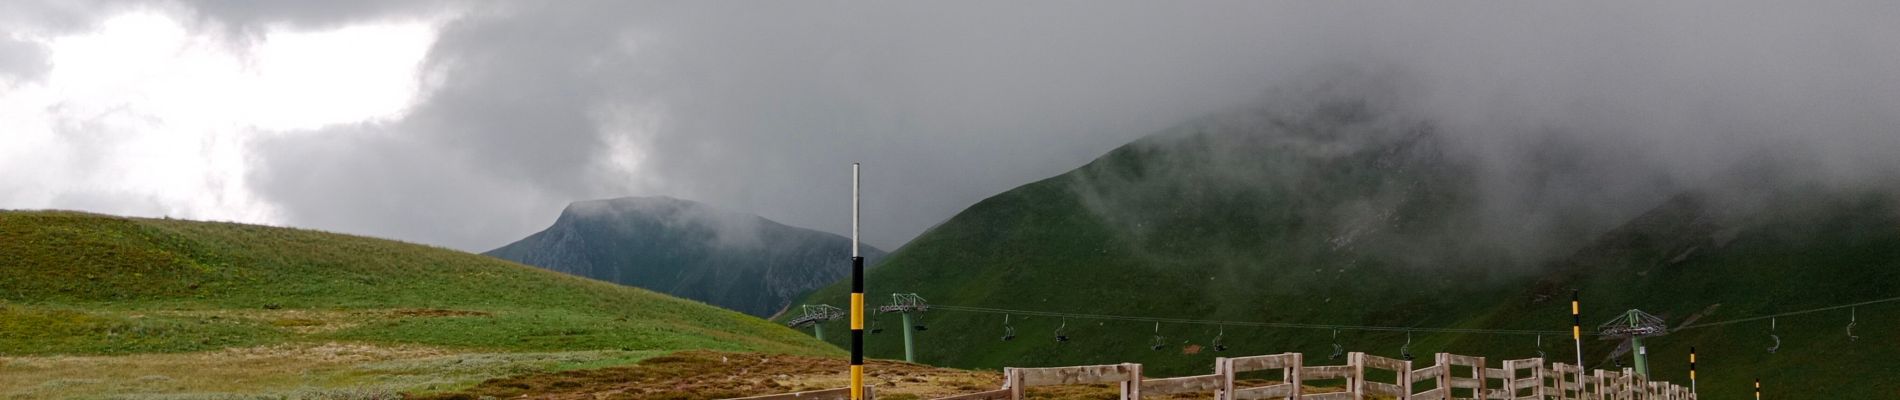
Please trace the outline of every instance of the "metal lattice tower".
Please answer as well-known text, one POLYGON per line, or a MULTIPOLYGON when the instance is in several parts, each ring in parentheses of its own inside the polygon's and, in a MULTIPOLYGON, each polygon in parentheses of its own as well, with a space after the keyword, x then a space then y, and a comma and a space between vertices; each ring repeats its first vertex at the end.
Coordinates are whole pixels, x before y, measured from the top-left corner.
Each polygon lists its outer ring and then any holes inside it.
POLYGON ((913 332, 927 330, 923 324, 914 324, 912 314, 915 313, 920 314, 930 309, 928 301, 914 293, 894 293, 890 304, 878 307, 878 313, 898 312, 902 314, 903 323, 908 329, 904 329, 905 362, 916 362, 913 332))
POLYGON ((1604 336, 1623 337, 1630 342, 1633 356, 1633 363, 1636 373, 1645 377, 1649 377, 1646 348, 1642 345, 1642 338, 1647 337, 1661 336, 1668 333, 1667 325, 1663 319, 1636 309, 1630 309, 1623 315, 1599 325, 1599 334, 1604 336))
POLYGON ((826 304, 819 304, 815 305, 801 305, 803 314, 787 323, 788 327, 801 328, 807 326, 813 327, 817 338, 823 341, 824 337, 822 322, 837 320, 847 315, 842 309, 826 304))

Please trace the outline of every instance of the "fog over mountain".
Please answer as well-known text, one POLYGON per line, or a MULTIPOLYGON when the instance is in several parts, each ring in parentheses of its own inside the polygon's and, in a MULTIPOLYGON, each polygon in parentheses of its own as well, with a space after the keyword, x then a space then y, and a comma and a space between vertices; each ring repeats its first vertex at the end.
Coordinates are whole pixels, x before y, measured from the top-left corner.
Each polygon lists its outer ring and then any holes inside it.
POLYGON ((115 213, 247 220, 391 237, 481 251, 534 232, 571 200, 669 194, 830 232, 847 233, 848 163, 865 162, 865 229, 867 241, 891 249, 974 202, 1014 186, 1072 169, 1117 146, 1196 117, 1280 102, 1342 84, 1401 120, 1434 128, 1449 151, 1473 163, 1500 233, 1533 227, 1550 204, 1618 216, 1640 211, 1675 189, 1722 181, 1747 183, 1763 173, 1789 180, 1856 186, 1894 186, 1900 126, 1900 4, 1885 2, 1796 3, 1699 1, 1532 4, 1485 2, 1112 2, 1097 1, 909 3, 841 2, 494 2, 102 1, 0 4, 0 82, 0 166, 0 208, 75 208, 115 213), (271 42, 271 32, 317 32, 362 25, 412 23, 426 26, 429 43, 411 72, 415 97, 391 116, 292 128, 243 125, 196 137, 165 108, 131 101, 124 107, 78 107, 58 97, 65 36, 83 36, 125 13, 157 14, 179 22, 184 36, 229 46, 237 58, 251 59, 246 44, 271 42), (229 160, 168 186, 137 185, 136 171, 152 167, 145 150, 229 160), (120 139, 155 140, 177 146, 126 148, 120 139))
MULTIPOLYGON (((851 270, 851 247, 847 237, 785 225, 753 215, 718 209, 689 201, 665 197, 644 197, 596 200, 572 203, 547 229, 483 254, 557 271, 642 288, 694 300, 766 318, 792 307, 791 301, 816 288, 847 278, 851 270)), ((861 245, 860 252, 868 266, 883 258, 884 250, 861 245)))

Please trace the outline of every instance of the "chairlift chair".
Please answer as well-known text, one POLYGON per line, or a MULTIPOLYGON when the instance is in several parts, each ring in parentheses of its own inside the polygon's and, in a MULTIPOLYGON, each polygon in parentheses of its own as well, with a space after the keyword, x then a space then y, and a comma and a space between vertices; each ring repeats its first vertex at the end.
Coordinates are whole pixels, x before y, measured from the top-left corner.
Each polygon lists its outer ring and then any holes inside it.
POLYGON ((1538 358, 1542 359, 1546 358, 1546 354, 1543 349, 1542 340, 1542 335, 1537 335, 1537 346, 1536 351, 1538 358))
POLYGON ((1159 334, 1159 321, 1154 326, 1154 331, 1153 338, 1151 342, 1151 350, 1159 351, 1166 346, 1165 338, 1159 334))
POLYGON ((1771 317, 1771 323, 1770 336, 1774 344, 1770 347, 1766 349, 1769 354, 1775 354, 1781 346, 1781 340, 1775 333, 1777 323, 1776 319, 1771 317))
POLYGON ((1000 340, 1006 341, 1010 341, 1014 339, 1016 335, 1013 326, 1009 323, 1010 315, 1006 314, 1004 322, 1004 334, 1000 340))
POLYGON ((1334 329, 1332 333, 1332 342, 1333 352, 1328 358, 1333 360, 1345 355, 1343 348, 1338 342, 1337 339, 1338 330, 1334 329))
POLYGON ((1412 343, 1412 335, 1408 330, 1406 333, 1406 343, 1401 347, 1400 351, 1402 359, 1409 361, 1416 359, 1410 350, 1410 347, 1412 343))
POLYGON ((1854 334, 1853 329, 1857 323, 1857 309, 1850 309, 1850 323, 1846 326, 1846 331, 1850 341, 1858 341, 1858 336, 1854 334))

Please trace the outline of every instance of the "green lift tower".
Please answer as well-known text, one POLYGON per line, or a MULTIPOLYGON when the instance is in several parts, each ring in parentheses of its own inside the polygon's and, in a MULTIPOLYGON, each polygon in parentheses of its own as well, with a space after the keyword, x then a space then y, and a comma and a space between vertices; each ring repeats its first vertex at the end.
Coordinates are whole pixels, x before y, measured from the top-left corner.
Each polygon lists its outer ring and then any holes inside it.
POLYGON ((1633 365, 1636 374, 1646 377, 1650 377, 1647 360, 1647 352, 1642 342, 1642 338, 1663 335, 1667 333, 1667 327, 1664 321, 1660 318, 1636 309, 1630 309, 1623 315, 1609 321, 1599 326, 1599 334, 1604 336, 1625 338, 1625 343, 1633 357, 1633 365))
POLYGON ((914 293, 894 293, 890 304, 878 307, 878 313, 896 312, 902 314, 904 337, 905 362, 916 363, 914 339, 913 338, 914 331, 924 331, 928 328, 920 322, 913 320, 913 313, 918 314, 928 311, 929 306, 926 300, 914 293))

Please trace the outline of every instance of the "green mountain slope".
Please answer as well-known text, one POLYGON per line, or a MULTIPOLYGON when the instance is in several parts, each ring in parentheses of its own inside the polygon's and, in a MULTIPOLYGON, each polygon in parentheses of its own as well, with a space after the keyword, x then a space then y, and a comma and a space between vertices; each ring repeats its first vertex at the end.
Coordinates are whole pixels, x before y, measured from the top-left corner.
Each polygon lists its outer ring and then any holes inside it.
POLYGON ((500 351, 719 349, 800 354, 834 354, 838 351, 763 320, 685 300, 450 250, 377 239, 303 230, 238 224, 126 218, 81 213, 0 211, 0 355, 99 355, 182 352, 285 343, 356 342, 378 344, 411 344, 500 351))
MULTIPOLYGON (((1783 317, 1767 320, 1701 327, 1694 326, 1900 296, 1900 201, 1889 193, 1813 187, 1749 193, 1745 202, 1737 194, 1679 196, 1593 242, 1561 262, 1529 291, 1529 298, 1555 301, 1515 301, 1507 315, 1548 315, 1551 308, 1564 308, 1562 288, 1580 288, 1597 308, 1586 323, 1603 323, 1625 308, 1638 308, 1666 319, 1674 327, 1692 326, 1647 342, 1658 378, 1685 383, 1688 348, 1696 348, 1703 393, 1714 398, 1749 397, 1753 379, 1762 378, 1776 397, 1885 398, 1900 395, 1900 390, 1880 383, 1899 361, 1900 305, 1888 303, 1783 317), (1849 318, 1855 318, 1857 341, 1848 337, 1849 318), (1766 350, 1776 343, 1771 334, 1779 336, 1780 348, 1772 354, 1766 350)), ((1606 364, 1616 341, 1593 340, 1586 349, 1589 364, 1606 364)), ((1494 317, 1486 325, 1523 326, 1528 322, 1494 317)), ((1562 318, 1540 318, 1534 320, 1552 325, 1562 318)))
MULTIPOLYGON (((484 254, 567 273, 643 288, 695 300, 762 317, 779 313, 792 301, 814 289, 842 279, 850 272, 849 239, 835 234, 788 226, 754 215, 725 211, 689 201, 660 197, 587 201, 570 204, 550 228, 484 254)), ((868 260, 882 259, 884 251, 864 245, 861 250, 868 260)))
MULTIPOLYGON (((1473 166, 1447 150, 1431 127, 1387 118, 1364 102, 1336 101, 1288 111, 1254 110, 1209 118, 1125 146, 1069 173, 1019 187, 977 203, 895 252, 866 279, 873 303, 890 292, 915 292, 939 305, 1171 318, 1405 327, 1569 330, 1567 295, 1573 287, 1584 291, 1588 329, 1628 308, 1643 308, 1677 323, 1712 304, 1724 303, 1703 322, 1897 295, 1900 239, 1891 200, 1879 196, 1825 195, 1765 199, 1724 212, 1721 219, 1671 216, 1680 199, 1649 213, 1612 219, 1586 212, 1542 216, 1537 238, 1498 235, 1473 166), (1704 246, 1680 262, 1690 270, 1657 269, 1686 251, 1663 244, 1713 240, 1682 238, 1708 226, 1720 226, 1728 246, 1704 246)), ((917 332, 920 362, 956 367, 1041 366, 1141 361, 1156 376, 1205 373, 1216 356, 1300 351, 1323 363, 1338 342, 1344 349, 1398 357, 1407 333, 1227 327, 1161 323, 1162 350, 1152 350, 1154 323, 1011 316, 1017 339, 1002 342, 1004 315, 940 310, 922 316, 929 330, 917 332), (1211 341, 1223 332, 1228 351, 1212 352, 1211 341), (1066 324, 1067 344, 1052 340, 1054 330, 1066 324)), ((1894 361, 1893 346, 1844 342, 1845 312, 1781 319, 1782 352, 1767 356, 1765 325, 1697 329, 1650 341, 1660 379, 1683 380, 1687 346, 1698 346, 1704 358, 1705 393, 1733 395, 1747 391, 1744 376, 1824 382, 1876 379, 1894 361), (1837 366, 1790 371, 1834 359, 1837 366)), ((1452 352, 1506 358, 1573 358, 1568 336, 1418 333, 1410 335, 1412 353, 1452 352)), ((869 338, 868 354, 881 358, 903 357, 897 331, 869 338)), ((805 303, 846 304, 844 285, 833 285, 806 298, 805 303)), ((1591 367, 1612 368, 1604 359, 1617 341, 1586 342, 1591 367)), ((1826 388, 1847 397, 1872 398, 1878 389, 1865 385, 1826 388)), ((1900 329, 1891 318, 1876 322, 1862 309, 1864 332, 1900 329)), ((893 327, 898 318, 883 315, 881 323, 893 327)))

